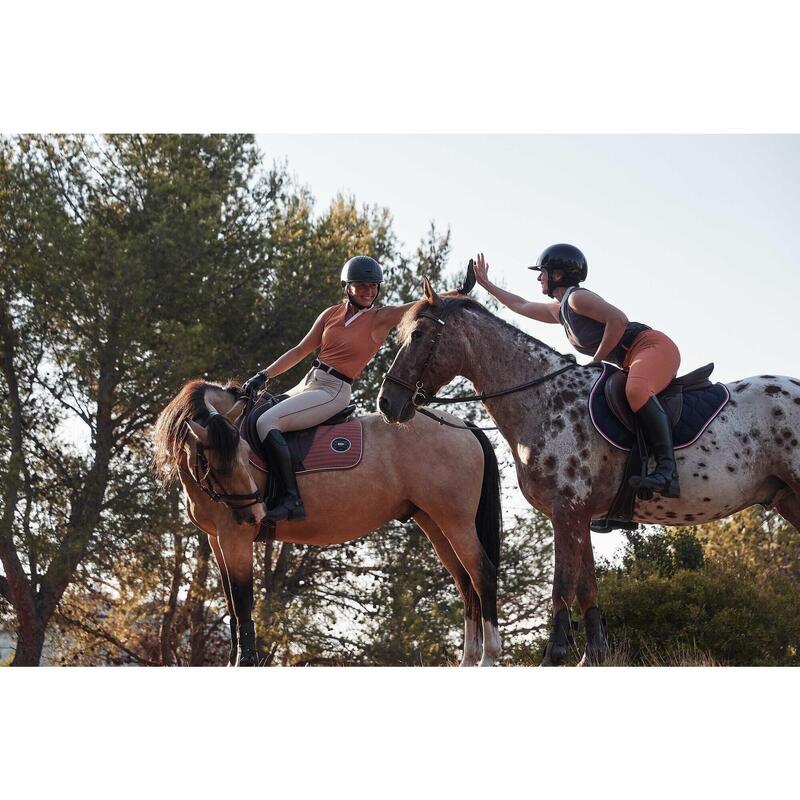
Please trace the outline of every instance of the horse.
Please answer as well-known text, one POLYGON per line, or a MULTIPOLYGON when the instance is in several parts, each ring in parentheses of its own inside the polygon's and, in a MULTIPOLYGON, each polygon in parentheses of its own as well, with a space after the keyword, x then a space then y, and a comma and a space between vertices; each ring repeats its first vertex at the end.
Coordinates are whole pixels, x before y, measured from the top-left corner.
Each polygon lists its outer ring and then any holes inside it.
MULTIPOLYGON (((482 431, 470 427, 471 436, 424 418, 402 427, 388 427, 378 413, 361 416, 364 450, 361 461, 354 468, 297 475, 306 511, 306 520, 277 522, 273 538, 280 541, 323 546, 348 542, 376 530, 391 520, 413 520, 428 537, 442 563, 453 578, 464 605, 464 648, 460 666, 493 666, 500 652, 496 604, 500 540, 502 523, 498 464, 491 443, 482 431)), ((230 666, 257 666, 258 659, 253 620, 253 546, 265 517, 264 497, 266 476, 250 464, 250 447, 237 428, 246 403, 236 382, 222 385, 197 379, 187 383, 159 415, 154 432, 154 470, 164 485, 178 477, 185 493, 187 515, 193 524, 207 535, 221 573, 231 621, 230 666)))
MULTIPOLYGON (((498 318, 478 302, 465 296, 440 297, 425 279, 423 298, 410 308, 398 327, 401 345, 381 387, 377 407, 388 422, 409 424, 415 413, 456 376, 463 376, 473 384, 488 412, 512 450, 519 486, 527 501, 551 520, 554 533, 553 621, 543 665, 560 665, 567 656, 570 633, 570 610, 576 599, 586 624, 587 643, 581 664, 601 664, 609 650, 597 601, 597 589, 589 521, 607 515, 622 479, 627 454, 609 444, 592 426, 587 399, 599 373, 596 367, 578 365, 573 355, 565 355, 498 318)), ((800 531, 800 380, 764 374, 726 384, 731 399, 699 439, 676 455, 681 498, 655 497, 635 504, 634 522, 669 525, 694 525, 722 518, 756 503, 773 508, 800 531)))

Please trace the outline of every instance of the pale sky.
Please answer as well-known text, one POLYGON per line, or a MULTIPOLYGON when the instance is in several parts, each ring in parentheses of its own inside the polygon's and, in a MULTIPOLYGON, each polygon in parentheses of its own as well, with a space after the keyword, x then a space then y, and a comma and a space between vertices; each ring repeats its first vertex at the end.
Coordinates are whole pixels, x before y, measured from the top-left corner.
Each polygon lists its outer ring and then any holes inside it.
MULTIPOLYGON (((589 259, 588 286, 634 319, 666 332, 681 348, 683 373, 714 360, 716 380, 729 381, 759 373, 800 375, 796 343, 798 324, 794 305, 800 292, 797 255, 800 249, 800 136, 792 135, 340 135, 266 135, 257 137, 267 159, 286 159, 297 180, 310 187, 321 211, 338 192, 354 195, 359 202, 388 206, 394 217, 394 230, 411 251, 432 221, 452 231, 452 270, 480 249, 487 254, 492 279, 506 288, 531 299, 541 299, 535 273, 526 269, 547 245, 563 241, 578 245, 589 259)), ((560 326, 540 324, 507 312, 502 315, 533 335, 564 352, 571 351, 560 326)), ((609 554, 619 544, 618 535, 593 536, 597 554, 609 554)), ((478 288, 472 295, 485 300, 486 294, 478 288)))

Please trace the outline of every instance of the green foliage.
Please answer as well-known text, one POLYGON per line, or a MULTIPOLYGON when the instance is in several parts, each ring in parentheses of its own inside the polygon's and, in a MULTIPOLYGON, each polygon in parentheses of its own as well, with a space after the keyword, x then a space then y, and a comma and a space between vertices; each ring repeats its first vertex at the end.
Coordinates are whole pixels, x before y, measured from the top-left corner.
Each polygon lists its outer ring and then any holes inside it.
POLYGON ((785 572, 765 569, 755 561, 732 557, 731 552, 702 542, 719 542, 718 536, 724 538, 732 525, 741 532, 740 520, 733 523, 726 521, 705 526, 698 532, 685 528, 672 531, 661 529, 650 535, 630 534, 621 569, 604 571, 599 582, 600 596, 612 643, 625 649, 634 663, 654 663, 654 654, 684 649, 699 650, 716 662, 734 665, 795 665, 800 663, 800 587, 795 577, 785 572))

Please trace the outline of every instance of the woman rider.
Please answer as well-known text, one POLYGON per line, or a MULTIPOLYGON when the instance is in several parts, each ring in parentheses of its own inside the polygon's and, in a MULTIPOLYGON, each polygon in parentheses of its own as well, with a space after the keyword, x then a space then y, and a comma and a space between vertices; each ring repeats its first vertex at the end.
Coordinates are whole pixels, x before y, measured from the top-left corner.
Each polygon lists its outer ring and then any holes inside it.
POLYGON ((488 267, 483 254, 478 254, 475 269, 477 282, 502 303, 517 313, 541 322, 562 324, 571 343, 581 354, 593 356, 591 364, 609 361, 629 370, 625 389, 627 399, 655 455, 657 468, 645 478, 631 477, 631 485, 646 487, 667 497, 679 497, 679 485, 674 457, 671 426, 667 415, 656 396, 675 378, 680 362, 680 355, 677 347, 666 335, 638 322, 629 322, 625 314, 593 292, 579 285, 587 276, 587 262, 580 249, 568 244, 555 244, 545 250, 531 269, 540 271, 539 279, 542 291, 557 302, 534 303, 497 287, 488 278, 488 267))
POLYGON ((268 381, 292 368, 312 352, 321 349, 311 369, 302 382, 288 392, 289 397, 262 414, 257 421, 257 431, 283 484, 286 496, 266 515, 269 520, 299 520, 305 517, 304 506, 299 495, 289 449, 282 433, 308 428, 323 422, 344 409, 351 399, 351 384, 375 355, 391 330, 400 320, 412 303, 397 306, 373 307, 384 275, 376 259, 364 255, 353 257, 344 264, 341 276, 345 296, 343 302, 327 309, 320 314, 306 336, 295 346, 246 381, 243 391, 256 391, 268 381))

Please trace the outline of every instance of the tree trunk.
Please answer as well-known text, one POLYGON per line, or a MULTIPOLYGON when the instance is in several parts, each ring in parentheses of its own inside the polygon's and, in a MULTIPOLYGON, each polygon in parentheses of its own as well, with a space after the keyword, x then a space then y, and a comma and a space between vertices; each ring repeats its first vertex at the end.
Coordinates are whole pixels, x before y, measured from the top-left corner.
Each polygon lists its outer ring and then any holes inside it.
POLYGON ((211 548, 207 536, 200 535, 196 558, 196 565, 192 583, 187 600, 189 607, 190 637, 190 666, 201 666, 206 664, 206 644, 207 640, 206 621, 206 608, 207 586, 211 548))
POLYGON ((161 663, 165 666, 170 666, 175 663, 174 652, 171 641, 172 637, 172 624, 176 614, 178 595, 182 579, 182 568, 184 559, 183 542, 183 536, 177 533, 173 535, 174 551, 174 556, 171 587, 165 612, 163 616, 160 634, 161 654, 161 663))

